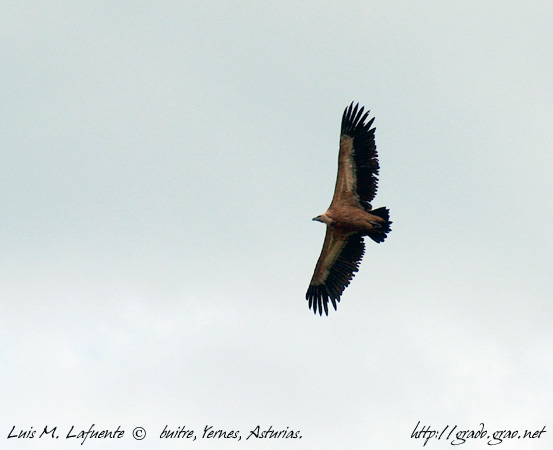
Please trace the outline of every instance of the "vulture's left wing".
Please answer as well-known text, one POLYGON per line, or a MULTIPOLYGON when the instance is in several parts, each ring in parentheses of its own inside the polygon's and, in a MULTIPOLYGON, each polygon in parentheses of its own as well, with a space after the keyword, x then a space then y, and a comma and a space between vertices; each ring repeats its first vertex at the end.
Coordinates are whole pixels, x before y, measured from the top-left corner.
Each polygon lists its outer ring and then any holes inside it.
POLYGON ((374 118, 366 121, 370 111, 364 112, 364 107, 359 108, 358 103, 354 108, 353 103, 344 110, 342 118, 337 178, 332 204, 358 202, 366 209, 371 209, 370 202, 374 199, 377 190, 379 166, 375 140, 375 128, 371 128, 374 118))

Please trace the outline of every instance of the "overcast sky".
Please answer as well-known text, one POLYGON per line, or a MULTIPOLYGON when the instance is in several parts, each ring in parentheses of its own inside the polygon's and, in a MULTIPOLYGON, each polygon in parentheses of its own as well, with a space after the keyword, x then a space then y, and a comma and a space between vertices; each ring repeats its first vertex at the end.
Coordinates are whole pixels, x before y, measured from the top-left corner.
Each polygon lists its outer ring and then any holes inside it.
MULTIPOLYGON (((0 359, 0 443, 8 449, 78 448, 80 441, 65 438, 69 429, 125 429, 123 440, 84 442, 86 447, 108 449, 155 448, 382 449, 423 448, 423 440, 410 437, 418 421, 435 429, 479 430, 542 430, 542 438, 505 440, 499 449, 547 449, 553 444, 553 181, 553 4, 549 1, 279 1, 186 1, 2 2, 0 9, 0 359), (350 101, 360 102, 374 114, 381 168, 379 188, 373 207, 388 206, 394 223, 387 241, 378 245, 369 240, 360 271, 328 317, 314 316, 303 299, 324 239, 324 226, 310 220, 327 209, 334 189, 341 114, 350 101), (302 439, 244 440, 256 426, 300 430, 302 439), (61 439, 7 439, 10 430, 40 430, 57 425, 61 439), (242 442, 201 440, 205 425, 241 432, 242 442), (158 439, 164 426, 196 430, 196 442, 158 439), (148 432, 145 440, 137 444, 130 432, 139 425, 148 432)), ((452 441, 432 439, 425 448, 448 448, 452 441)), ((466 448, 490 448, 484 439, 466 448)))

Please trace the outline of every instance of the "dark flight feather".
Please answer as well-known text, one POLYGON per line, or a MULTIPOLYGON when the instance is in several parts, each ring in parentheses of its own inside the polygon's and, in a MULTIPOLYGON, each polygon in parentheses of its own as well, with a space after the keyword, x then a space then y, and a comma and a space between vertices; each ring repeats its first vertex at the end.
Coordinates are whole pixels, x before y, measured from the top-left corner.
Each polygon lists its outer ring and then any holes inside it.
POLYGON ((363 202, 367 202, 370 210, 370 203, 374 198, 377 192, 379 167, 378 157, 375 140, 375 128, 371 128, 374 118, 365 123, 370 111, 363 114, 364 107, 359 108, 357 103, 354 108, 353 103, 343 113, 341 129, 341 134, 352 137, 354 150, 353 157, 355 167, 357 182, 357 194, 363 202))
POLYGON ((365 248, 362 234, 357 233, 349 237, 345 245, 330 267, 324 283, 320 284, 310 285, 305 298, 309 301, 309 307, 313 309, 313 312, 322 315, 323 309, 326 315, 328 315, 328 302, 331 301, 335 310, 337 310, 337 302, 339 302, 341 294, 350 283, 355 273, 359 270, 359 265, 364 254, 365 248))

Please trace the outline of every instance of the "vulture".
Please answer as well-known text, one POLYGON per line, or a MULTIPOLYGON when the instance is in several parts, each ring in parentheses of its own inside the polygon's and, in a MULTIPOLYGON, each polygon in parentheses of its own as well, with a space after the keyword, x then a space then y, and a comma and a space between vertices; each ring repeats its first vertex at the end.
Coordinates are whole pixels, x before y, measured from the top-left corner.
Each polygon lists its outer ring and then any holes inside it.
POLYGON ((374 199, 377 189, 379 166, 375 142, 375 128, 371 128, 374 118, 367 121, 370 111, 364 112, 364 108, 352 103, 345 110, 342 117, 337 178, 332 201, 326 212, 312 219, 326 224, 326 233, 322 250, 316 265, 306 296, 309 306, 315 314, 324 312, 328 316, 328 304, 330 299, 335 310, 342 294, 359 268, 365 249, 363 237, 367 236, 377 243, 383 242, 390 231, 389 211, 385 206, 373 210, 370 202, 374 199))

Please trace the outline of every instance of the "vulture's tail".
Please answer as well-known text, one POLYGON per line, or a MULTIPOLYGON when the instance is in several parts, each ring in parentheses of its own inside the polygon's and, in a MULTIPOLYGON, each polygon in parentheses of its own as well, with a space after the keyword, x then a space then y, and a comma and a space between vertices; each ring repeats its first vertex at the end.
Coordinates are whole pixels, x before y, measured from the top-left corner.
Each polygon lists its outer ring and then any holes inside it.
POLYGON ((382 242, 386 239, 387 235, 391 230, 390 226, 392 223, 389 219, 389 211, 386 207, 382 207, 371 211, 369 213, 378 217, 384 220, 384 222, 379 223, 377 227, 369 232, 367 235, 373 240, 378 243, 382 242))

